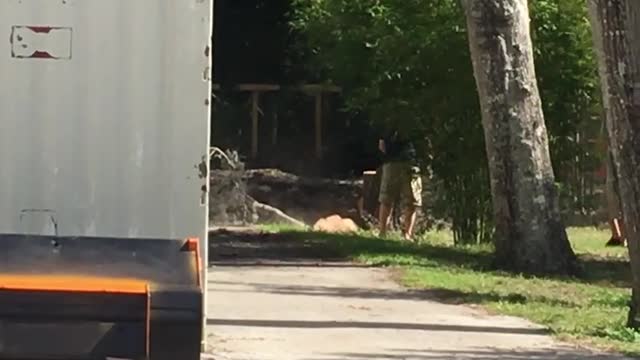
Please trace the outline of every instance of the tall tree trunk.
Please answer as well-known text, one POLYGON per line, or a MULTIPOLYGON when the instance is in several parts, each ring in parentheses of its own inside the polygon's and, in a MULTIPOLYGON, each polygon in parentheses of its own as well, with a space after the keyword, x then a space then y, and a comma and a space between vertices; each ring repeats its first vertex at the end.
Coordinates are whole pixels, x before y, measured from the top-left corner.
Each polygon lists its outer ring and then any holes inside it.
POLYGON ((599 67, 609 140, 622 204, 622 211, 625 225, 624 229, 629 248, 633 278, 633 296, 629 316, 629 325, 640 329, 640 231, 639 227, 640 223, 640 0, 589 0, 589 4, 595 47, 598 55, 599 67))
POLYGON ((529 25, 530 21, 527 0, 462 0, 466 13, 471 55, 480 99, 490 174, 496 229, 495 240, 497 265, 503 268, 528 273, 573 273, 575 269, 575 257, 568 240, 560 215, 557 192, 549 153, 547 133, 536 79, 529 25))

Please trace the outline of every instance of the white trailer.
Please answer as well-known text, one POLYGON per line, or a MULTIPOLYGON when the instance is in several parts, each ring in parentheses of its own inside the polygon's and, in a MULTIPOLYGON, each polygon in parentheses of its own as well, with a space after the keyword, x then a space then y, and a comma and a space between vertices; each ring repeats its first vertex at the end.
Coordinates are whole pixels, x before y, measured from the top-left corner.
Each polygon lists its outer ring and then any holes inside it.
MULTIPOLYGON (((90 358, 138 356, 141 350, 148 359, 166 359, 153 348, 168 339, 159 337, 162 316, 179 323, 179 313, 198 302, 201 341, 206 317, 207 252, 208 178, 210 120, 212 0, 4 0, 0 2, 0 235, 0 288, 8 291, 0 293, 0 359, 77 356, 90 358), (148 310, 143 319, 119 313, 130 322, 141 320, 146 325, 122 331, 145 331, 144 345, 134 344, 127 350, 96 349, 92 347, 54 344, 44 338, 67 331, 77 334, 106 334, 105 326, 90 328, 89 320, 103 325, 108 319, 75 314, 79 323, 66 328, 34 310, 17 321, 4 311, 30 294, 56 290, 70 300, 89 293, 116 294, 143 284, 147 285, 148 310), (40 350, 27 350, 9 333, 11 329, 43 340, 40 350), (193 287, 196 280, 199 298, 177 296, 180 287, 193 287), (171 253, 178 250, 196 251, 196 256, 171 253), (198 250, 192 248, 194 242, 185 239, 198 239, 198 250), (163 298, 161 306, 153 300, 163 298), (175 309, 174 317, 165 314, 175 309)), ((83 297, 83 305, 96 305, 83 297)), ((137 298, 128 305, 134 310, 137 298)))

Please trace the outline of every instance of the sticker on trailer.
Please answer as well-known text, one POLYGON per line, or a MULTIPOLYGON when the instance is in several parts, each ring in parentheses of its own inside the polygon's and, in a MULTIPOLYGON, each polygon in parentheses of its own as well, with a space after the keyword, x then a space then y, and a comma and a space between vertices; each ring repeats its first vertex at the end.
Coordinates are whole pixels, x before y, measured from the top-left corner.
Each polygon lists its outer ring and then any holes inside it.
POLYGON ((13 26, 10 38, 12 57, 18 59, 40 59, 63 60, 70 60, 72 56, 72 28, 68 27, 34 26, 13 26))

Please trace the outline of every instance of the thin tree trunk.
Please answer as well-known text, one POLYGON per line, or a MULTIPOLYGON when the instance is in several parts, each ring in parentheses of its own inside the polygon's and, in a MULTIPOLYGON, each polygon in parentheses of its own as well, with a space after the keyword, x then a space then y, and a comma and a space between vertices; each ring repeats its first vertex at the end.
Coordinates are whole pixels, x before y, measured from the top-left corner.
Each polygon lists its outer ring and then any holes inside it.
POLYGON ((622 208, 621 201, 619 193, 619 188, 618 181, 616 173, 615 166, 613 159, 613 155, 610 150, 607 151, 606 168, 606 189, 607 211, 608 216, 610 219, 619 218, 622 214, 622 208))
POLYGON ((607 131, 621 200, 625 234, 628 242, 633 278, 633 296, 629 316, 629 325, 635 328, 640 328, 640 233, 639 225, 640 213, 640 33, 640 0, 589 0, 589 5, 595 45, 598 56, 602 90, 606 114, 607 131))
POLYGON ((481 106, 491 181, 491 186, 496 226, 495 240, 497 265, 503 268, 528 273, 573 273, 575 269, 575 256, 571 248, 560 216, 557 191, 549 153, 547 133, 536 79, 529 25, 530 21, 527 0, 463 0, 466 13, 471 54, 481 106))
POLYGON ((607 213, 612 236, 606 246, 624 246, 626 241, 623 229, 622 206, 619 189, 618 180, 612 153, 609 146, 607 150, 606 167, 606 191, 607 213))

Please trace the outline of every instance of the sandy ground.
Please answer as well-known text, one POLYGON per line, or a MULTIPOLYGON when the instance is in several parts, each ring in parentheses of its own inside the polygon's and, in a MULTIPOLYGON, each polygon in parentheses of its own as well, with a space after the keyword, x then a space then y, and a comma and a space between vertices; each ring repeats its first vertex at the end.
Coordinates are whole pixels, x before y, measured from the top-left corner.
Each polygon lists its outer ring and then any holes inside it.
POLYGON ((345 263, 331 263, 303 259, 280 261, 272 259, 250 259, 235 252, 232 256, 215 260, 210 269, 210 284, 208 335, 211 360, 325 360, 404 359, 408 360, 445 359, 504 359, 513 360, 536 359, 624 359, 618 356, 594 353, 555 341, 542 328, 522 319, 488 315, 480 310, 465 306, 444 304, 434 300, 433 294, 406 290, 395 283, 389 272, 383 269, 361 267, 345 263))

